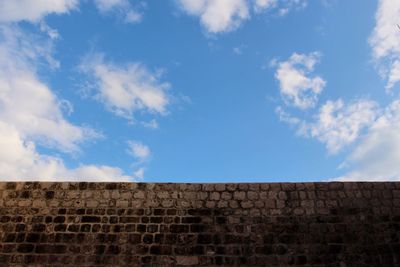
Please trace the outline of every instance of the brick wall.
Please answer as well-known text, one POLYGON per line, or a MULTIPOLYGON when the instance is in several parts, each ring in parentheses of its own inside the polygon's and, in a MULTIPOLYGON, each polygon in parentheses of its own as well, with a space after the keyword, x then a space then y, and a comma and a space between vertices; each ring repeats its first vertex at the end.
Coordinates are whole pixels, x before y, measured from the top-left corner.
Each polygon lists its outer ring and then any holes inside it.
POLYGON ((162 184, 140 183, 27 183, 0 183, 0 266, 312 266, 400 266, 400 183, 281 183, 259 184, 162 184))

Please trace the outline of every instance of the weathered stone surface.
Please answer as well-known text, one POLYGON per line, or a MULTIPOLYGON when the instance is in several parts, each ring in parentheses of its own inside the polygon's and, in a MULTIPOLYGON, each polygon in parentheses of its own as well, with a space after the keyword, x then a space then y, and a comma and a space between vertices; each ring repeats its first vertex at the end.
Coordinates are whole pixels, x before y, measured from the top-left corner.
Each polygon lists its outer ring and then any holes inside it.
POLYGON ((9 182, 0 184, 0 266, 188 266, 400 266, 400 183, 312 183, 218 184, 86 183, 9 182))

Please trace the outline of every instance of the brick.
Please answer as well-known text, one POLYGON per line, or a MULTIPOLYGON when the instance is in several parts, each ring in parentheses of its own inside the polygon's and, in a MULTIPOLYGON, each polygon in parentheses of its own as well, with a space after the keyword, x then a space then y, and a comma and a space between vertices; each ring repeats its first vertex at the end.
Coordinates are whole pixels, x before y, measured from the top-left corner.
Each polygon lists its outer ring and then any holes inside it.
POLYGON ((242 191, 237 191, 235 192, 234 193, 233 199, 234 198, 236 200, 244 200, 246 197, 246 192, 242 191))
POLYGON ((95 183, 0 183, 0 266, 178 266, 217 266, 264 266, 266 262, 276 266, 328 266, 338 264, 337 257, 348 265, 397 266, 395 254, 400 248, 397 236, 400 223, 400 183, 334 183, 200 184, 95 183))

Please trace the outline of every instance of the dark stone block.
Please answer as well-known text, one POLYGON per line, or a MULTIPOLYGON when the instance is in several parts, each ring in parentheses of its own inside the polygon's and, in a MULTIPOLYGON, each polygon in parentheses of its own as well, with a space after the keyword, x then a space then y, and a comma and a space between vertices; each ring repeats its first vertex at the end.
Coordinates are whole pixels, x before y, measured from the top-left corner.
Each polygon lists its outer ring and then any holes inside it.
POLYGON ((65 221, 65 217, 63 216, 56 216, 53 221, 55 223, 64 223, 65 221))
POLYGON ((141 233, 145 233, 146 231, 146 225, 142 224, 138 224, 140 225, 137 225, 137 232, 141 233))
POLYGON ((303 265, 307 264, 307 257, 303 255, 301 255, 297 257, 296 263, 299 265, 303 265))
POLYGON ((147 232, 152 233, 158 232, 158 225, 148 225, 147 228, 147 232))
POLYGON ((190 232, 195 233, 199 233, 204 231, 205 230, 205 226, 204 225, 194 224, 195 225, 190 225, 190 232))
POLYGON ((118 223, 118 217, 116 216, 111 216, 109 219, 109 223, 113 224, 118 223))
POLYGON ((67 228, 67 225, 65 224, 58 224, 54 226, 54 231, 57 232, 65 232, 67 228))
POLYGON ((150 223, 162 223, 163 221, 163 217, 150 217, 150 223))
POLYGON ((17 233, 16 237, 15 242, 20 243, 24 242, 25 240, 25 238, 26 234, 24 233, 17 233))
POLYGON ((108 248, 107 253, 110 254, 116 254, 114 255, 120 254, 121 250, 119 246, 115 245, 110 245, 108 248))
POLYGON ((27 233, 26 240, 27 242, 34 243, 38 243, 40 240, 40 234, 36 233, 29 233, 28 235, 27 233))
POLYGON ((26 264, 30 264, 35 262, 35 256, 33 255, 24 255, 24 263, 26 264))
POLYGON ((62 215, 67 213, 67 209, 58 209, 58 214, 62 215))
POLYGON ((210 244, 212 241, 212 235, 208 234, 199 234, 197 238, 197 242, 200 244, 210 244))
POLYGON ((138 234, 129 234, 128 237, 128 241, 133 244, 139 244, 141 243, 142 235, 138 234))
POLYGON ((152 261, 152 257, 150 256, 144 256, 146 257, 142 257, 141 260, 144 265, 145 263, 145 266, 149 266, 147 264, 151 263, 152 261))
POLYGON ((26 225, 24 224, 16 224, 15 229, 16 232, 22 232, 26 230, 26 225))
POLYGON ((9 190, 15 190, 16 188, 16 183, 12 182, 8 182, 7 184, 6 182, 6 189, 9 190))
POLYGON ((97 223, 101 222, 101 218, 97 216, 82 216, 81 221, 83 223, 97 223))
POLYGON ((97 255, 101 255, 105 253, 106 247, 105 245, 96 245, 95 248, 95 254, 97 255))
POLYGON ((45 219, 45 223, 48 224, 52 222, 53 220, 54 219, 50 216, 46 216, 45 219))
POLYGON ((149 244, 153 243, 153 235, 149 234, 145 234, 143 237, 143 241, 145 244, 149 244))
POLYGON ((1 216, 0 219, 1 224, 2 223, 6 223, 10 221, 11 219, 11 217, 9 216, 1 216))
POLYGON ((287 248, 285 246, 281 245, 274 245, 273 248, 273 252, 278 255, 282 255, 287 253, 287 248))
POLYGON ((70 224, 72 225, 68 225, 68 231, 71 232, 78 232, 80 228, 80 225, 78 224, 70 224))
POLYGON ((6 243, 13 243, 15 241, 16 235, 15 233, 6 233, 5 236, 4 236, 2 241, 6 243))
POLYGON ((122 225, 114 225, 113 227, 113 231, 114 233, 118 233, 124 230, 124 226, 122 225))
POLYGON ((167 215, 176 215, 177 214, 177 210, 175 209, 168 209, 167 211, 167 215))
POLYGON ((153 214, 156 216, 161 216, 165 214, 165 209, 154 209, 153 214))
POLYGON ((170 231, 173 233, 185 233, 189 232, 189 227, 188 225, 174 224, 170 226, 170 231))
POLYGON ((134 224, 126 224, 125 227, 125 232, 134 232, 136 228, 134 224))
POLYGON ((68 242, 74 241, 75 237, 75 234, 71 233, 64 233, 63 235, 62 233, 62 238, 63 242, 69 243, 68 242))
POLYGON ((33 216, 31 220, 32 223, 42 223, 44 220, 44 216, 33 216))
POLYGON ((197 224, 201 222, 201 217, 197 217, 197 216, 195 217, 185 217, 181 218, 182 223, 195 224, 197 224))
POLYGON ((336 254, 341 253, 342 249, 342 246, 340 245, 329 245, 329 253, 332 254, 336 254))
POLYGON ((66 252, 66 248, 68 248, 64 245, 53 245, 52 253, 59 254, 65 253, 66 252))
POLYGON ((77 208, 76 213, 77 215, 81 215, 85 214, 86 210, 82 208, 78 209, 77 208))
POLYGON ((55 192, 53 191, 46 191, 45 195, 46 199, 53 199, 55 194, 55 192))
POLYGON ((115 183, 107 183, 105 187, 107 190, 113 190, 117 189, 117 185, 119 184, 115 183))
POLYGON ((26 199, 31 198, 32 194, 30 191, 22 191, 20 194, 20 198, 26 199))
POLYGON ((80 231, 83 232, 90 232, 91 230, 91 225, 89 224, 82 224, 80 228, 80 231))
MULTIPOLYGON (((226 224, 227 222, 227 221, 226 217, 217 217, 216 220, 217 224, 226 224)), ((200 219, 199 223, 201 221, 200 219)))
POLYGON ((161 251, 160 246, 151 246, 150 249, 150 254, 159 255, 161 254, 161 251))
POLYGON ((80 182, 78 186, 79 190, 86 190, 88 187, 88 183, 84 182, 80 182))
POLYGON ((21 253, 31 253, 33 251, 34 247, 34 245, 30 244, 21 244, 17 246, 17 251, 21 253))
POLYGON ((35 232, 44 232, 46 228, 46 225, 44 224, 34 224, 32 227, 32 231, 35 232))

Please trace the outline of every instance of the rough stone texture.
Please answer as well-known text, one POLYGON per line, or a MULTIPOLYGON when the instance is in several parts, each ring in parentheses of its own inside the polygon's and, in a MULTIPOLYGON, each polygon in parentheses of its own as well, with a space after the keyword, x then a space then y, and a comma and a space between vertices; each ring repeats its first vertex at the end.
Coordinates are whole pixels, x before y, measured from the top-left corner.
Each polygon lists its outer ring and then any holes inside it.
POLYGON ((30 182, 13 183, 0 183, 0 266, 313 266, 400 266, 400 183, 282 183, 260 184, 187 184, 111 183, 46 183, 30 182))

